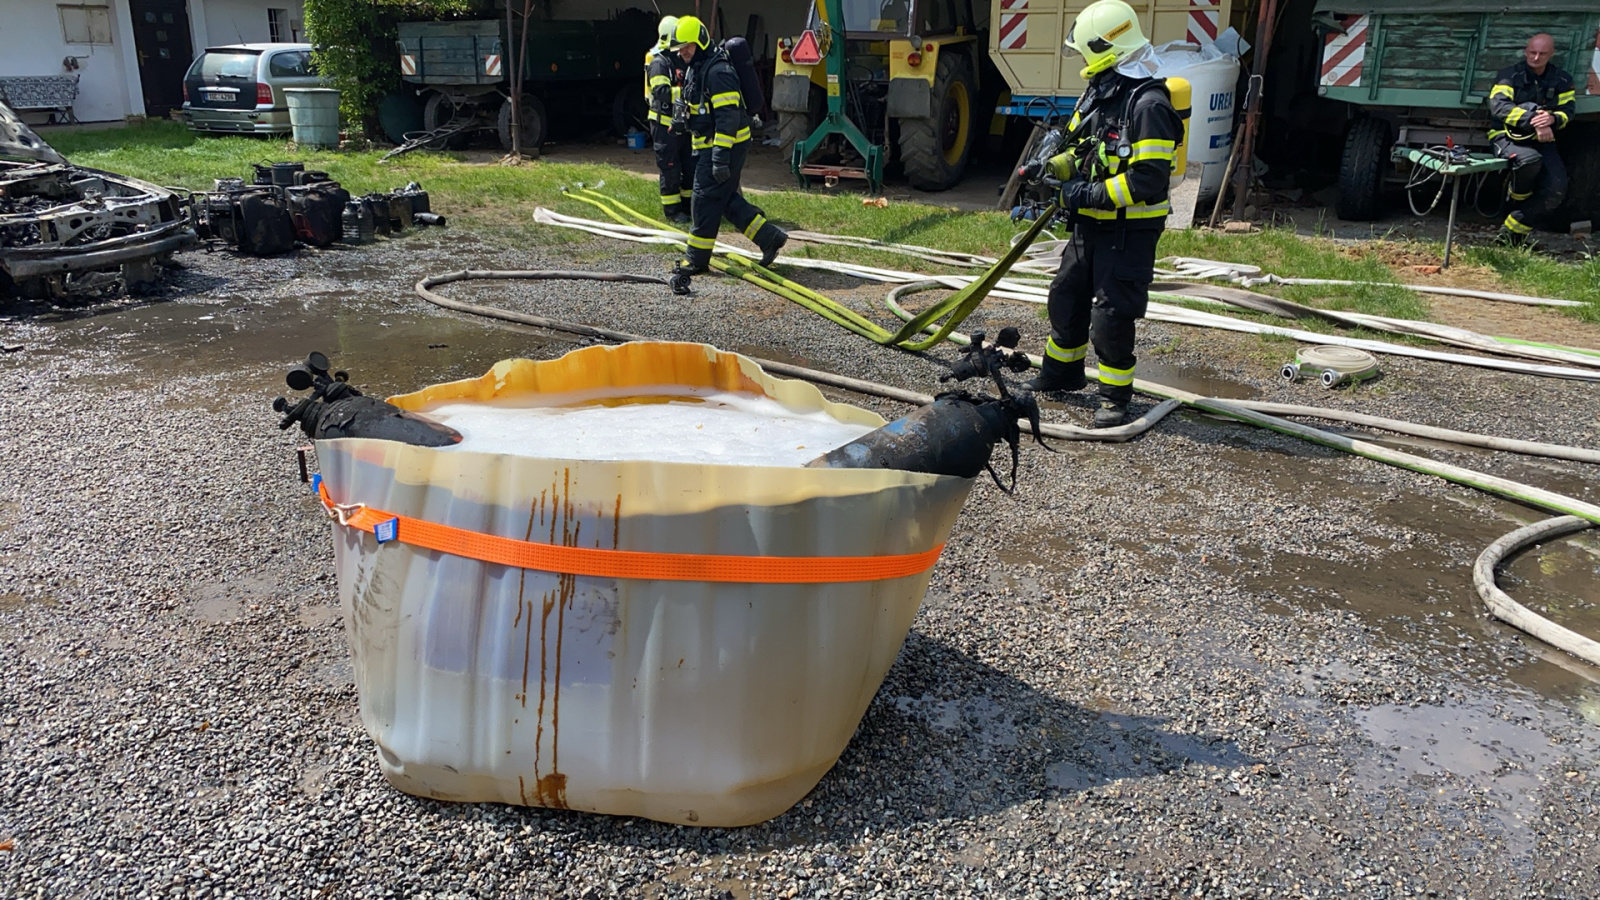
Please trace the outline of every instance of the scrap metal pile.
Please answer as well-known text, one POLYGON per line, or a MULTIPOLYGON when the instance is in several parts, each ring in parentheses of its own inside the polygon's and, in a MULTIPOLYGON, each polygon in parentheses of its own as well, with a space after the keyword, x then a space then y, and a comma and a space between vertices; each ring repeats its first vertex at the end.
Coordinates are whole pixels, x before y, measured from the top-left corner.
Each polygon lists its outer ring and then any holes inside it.
POLYGON ((196 232, 205 240, 219 242, 251 255, 268 256, 291 251, 297 241, 315 247, 327 247, 337 242, 361 244, 415 225, 445 225, 445 218, 431 212, 428 195, 415 181, 395 190, 355 197, 324 171, 307 170, 299 161, 256 164, 250 184, 237 177, 215 179, 213 191, 192 194, 188 210, 196 232))
POLYGON ((323 248, 338 242, 360 245, 415 225, 445 226, 445 218, 431 211, 428 194, 415 181, 395 190, 355 197, 325 172, 306 169, 301 162, 255 164, 250 183, 239 177, 215 179, 213 190, 190 193, 99 170, 73 165, 0 102, 0 300, 80 302, 155 289, 175 253, 202 242, 225 245, 251 255, 268 256, 292 251, 298 243, 323 248))

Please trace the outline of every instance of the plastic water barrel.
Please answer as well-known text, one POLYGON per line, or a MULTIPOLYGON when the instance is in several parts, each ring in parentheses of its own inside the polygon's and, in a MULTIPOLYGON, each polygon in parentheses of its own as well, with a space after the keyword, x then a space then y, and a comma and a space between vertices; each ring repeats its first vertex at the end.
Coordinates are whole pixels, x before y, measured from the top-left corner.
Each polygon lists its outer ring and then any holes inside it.
POLYGON ((1213 197, 1221 185, 1232 143, 1236 88, 1239 70, 1238 60, 1208 44, 1203 46, 1176 40, 1156 48, 1160 61, 1158 73, 1161 77, 1182 77, 1191 84, 1191 113, 1188 125, 1187 147, 1187 169, 1189 177, 1200 177, 1200 198, 1213 197))
POLYGON ((338 146, 340 91, 328 88, 285 88, 293 139, 298 145, 331 148, 338 146))

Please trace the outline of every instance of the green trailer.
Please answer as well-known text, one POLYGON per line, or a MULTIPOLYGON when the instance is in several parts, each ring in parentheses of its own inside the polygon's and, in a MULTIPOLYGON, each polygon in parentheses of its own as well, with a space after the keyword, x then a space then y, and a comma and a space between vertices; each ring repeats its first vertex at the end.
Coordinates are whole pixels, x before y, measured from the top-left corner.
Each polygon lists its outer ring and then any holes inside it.
MULTIPOLYGON (((522 105, 518 118, 523 148, 536 148, 546 139, 550 117, 608 118, 613 130, 622 131, 645 120, 645 104, 642 80, 644 54, 656 39, 653 16, 629 9, 616 18, 601 20, 529 20, 519 93, 522 105)), ((414 88, 422 102, 423 126, 426 131, 451 130, 458 136, 474 131, 495 131, 504 149, 511 149, 513 77, 508 59, 523 26, 518 15, 508 36, 504 19, 400 23, 397 43, 402 81, 414 88)))
MULTIPOLYGON (((1450 144, 1472 150, 1489 151, 1487 97, 1499 70, 1518 61, 1528 37, 1538 32, 1550 33, 1558 45, 1555 63, 1572 75, 1577 85, 1577 115, 1557 143, 1573 181, 1560 216, 1567 221, 1600 216, 1600 0, 1319 0, 1313 22, 1324 32, 1318 94, 1352 104, 1356 112, 1346 131, 1340 168, 1337 216, 1347 220, 1371 220, 1382 214, 1385 189, 1410 177, 1405 149, 1422 149, 1450 144)), ((1502 191, 1497 173, 1493 189, 1479 190, 1479 205, 1495 205, 1502 191)))

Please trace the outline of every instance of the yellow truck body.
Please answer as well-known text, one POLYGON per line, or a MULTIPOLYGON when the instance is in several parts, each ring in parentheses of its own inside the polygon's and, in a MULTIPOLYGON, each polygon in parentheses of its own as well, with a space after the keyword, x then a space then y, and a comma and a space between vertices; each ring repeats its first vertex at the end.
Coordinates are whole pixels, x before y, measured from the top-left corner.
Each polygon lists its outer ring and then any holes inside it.
MULTIPOLYGON (((1009 85, 1013 107, 1035 98, 1063 97, 1076 98, 1087 85, 1079 75, 1083 62, 1076 56, 1063 57, 1060 51, 1076 16, 1093 0, 992 0, 989 39, 989 55, 1009 85)), ((1146 35, 1156 45, 1184 39, 1213 38, 1228 27, 1235 0, 1127 0, 1139 14, 1146 35)))

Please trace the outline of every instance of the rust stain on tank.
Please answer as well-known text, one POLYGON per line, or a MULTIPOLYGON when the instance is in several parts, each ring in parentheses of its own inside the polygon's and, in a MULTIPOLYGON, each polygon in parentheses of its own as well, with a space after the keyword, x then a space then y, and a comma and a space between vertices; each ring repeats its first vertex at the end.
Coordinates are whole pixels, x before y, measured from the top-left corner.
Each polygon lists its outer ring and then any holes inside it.
MULTIPOLYGON (((534 768, 536 777, 535 800, 537 805, 554 808, 566 808, 566 775, 559 771, 559 714, 563 648, 564 612, 575 600, 576 575, 560 574, 557 580, 557 589, 544 593, 540 618, 541 636, 540 677, 534 768), (551 734, 549 769, 546 774, 540 774, 544 769, 543 762, 546 701, 550 709, 549 723, 551 734), (554 671, 550 677, 549 619, 553 611, 556 616, 554 671)), ((582 525, 575 518, 570 495, 570 469, 565 469, 561 485, 552 484, 548 493, 550 505, 550 542, 555 544, 558 512, 560 519, 562 546, 576 546, 582 525)), ((547 495, 542 491, 540 503, 541 515, 547 495)))
POLYGON ((620 492, 616 498, 613 519, 612 549, 617 549, 620 545, 620 515, 622 500, 622 496, 620 492))
MULTIPOLYGON (((513 626, 514 630, 522 622, 525 604, 528 610, 527 622, 525 627, 524 660, 522 672, 521 691, 517 696, 523 708, 527 706, 527 683, 531 652, 531 630, 532 626, 531 603, 525 602, 524 593, 527 575, 527 569, 519 569, 518 607, 513 626)), ((534 523, 535 504, 530 504, 530 517, 524 536, 524 541, 530 541, 534 523)))
POLYGON ((539 805, 549 808, 556 808, 563 809, 567 808, 566 791, 566 784, 567 776, 556 771, 537 780, 536 797, 539 805))

